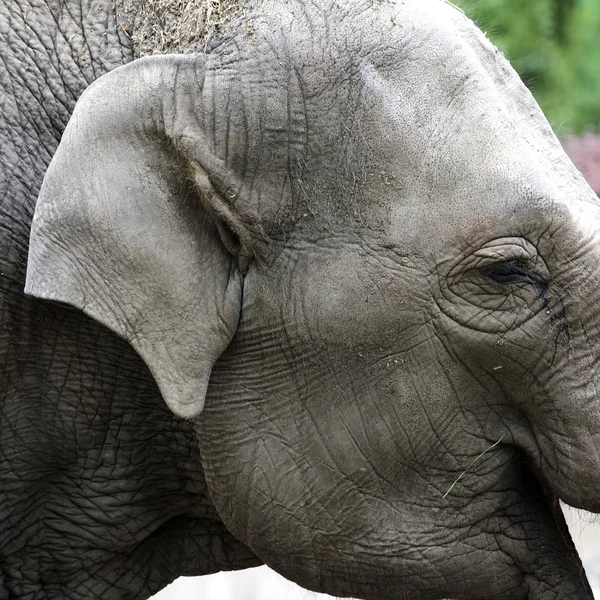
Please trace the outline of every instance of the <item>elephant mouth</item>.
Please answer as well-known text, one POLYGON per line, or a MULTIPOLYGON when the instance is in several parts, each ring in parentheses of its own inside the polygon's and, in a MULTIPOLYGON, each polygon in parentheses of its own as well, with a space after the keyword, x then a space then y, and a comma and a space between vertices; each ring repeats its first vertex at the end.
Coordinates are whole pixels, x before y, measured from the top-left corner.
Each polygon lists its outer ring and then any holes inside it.
POLYGON ((561 505, 559 495, 554 491, 545 478, 538 473, 534 474, 532 471, 531 475, 536 480, 547 503, 555 526, 559 533, 565 545, 576 559, 582 577, 587 580, 583 565, 565 518, 561 505))
POLYGON ((550 489, 545 492, 549 504, 551 513, 557 528, 566 545, 572 550, 573 554, 577 557, 578 563, 583 573, 583 568, 579 554, 575 546, 562 509, 560 504, 560 500, 557 494, 550 489))

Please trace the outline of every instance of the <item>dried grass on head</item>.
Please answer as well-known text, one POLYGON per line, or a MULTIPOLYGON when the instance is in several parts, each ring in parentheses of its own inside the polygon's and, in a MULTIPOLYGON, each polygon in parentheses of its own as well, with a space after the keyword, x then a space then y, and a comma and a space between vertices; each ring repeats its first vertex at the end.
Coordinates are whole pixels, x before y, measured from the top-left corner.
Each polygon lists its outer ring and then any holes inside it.
POLYGON ((234 18, 242 14, 242 5, 245 0, 113 0, 114 9, 121 27, 132 40, 136 58, 153 54, 186 53, 203 51, 212 39, 221 35, 234 18))

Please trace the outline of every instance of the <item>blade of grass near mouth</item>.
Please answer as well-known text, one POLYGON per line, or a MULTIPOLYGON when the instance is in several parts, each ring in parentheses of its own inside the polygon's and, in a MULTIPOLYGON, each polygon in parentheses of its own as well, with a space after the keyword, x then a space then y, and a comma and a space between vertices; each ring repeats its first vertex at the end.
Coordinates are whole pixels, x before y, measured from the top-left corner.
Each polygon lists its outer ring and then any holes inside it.
POLYGON ((471 461, 467 468, 457 477, 443 496, 444 499, 448 496, 455 486, 460 480, 478 460, 480 460, 485 454, 499 445, 504 437, 504 433, 497 442, 488 447, 471 461))

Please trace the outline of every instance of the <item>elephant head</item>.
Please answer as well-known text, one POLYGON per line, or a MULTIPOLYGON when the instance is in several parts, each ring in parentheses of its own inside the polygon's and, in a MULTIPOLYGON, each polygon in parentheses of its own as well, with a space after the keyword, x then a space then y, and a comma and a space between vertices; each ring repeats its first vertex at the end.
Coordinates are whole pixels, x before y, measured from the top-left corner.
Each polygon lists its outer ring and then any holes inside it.
POLYGON ((600 208, 596 197, 567 158, 535 102, 507 61, 460 11, 442 0, 408 0, 403 2, 267 0, 255 7, 251 22, 204 55, 144 58, 98 79, 81 97, 44 181, 32 229, 26 292, 79 308, 129 341, 148 365, 174 414, 194 422, 211 497, 228 529, 277 571, 311 589, 365 598, 502 599, 592 598, 557 501, 600 511, 598 380, 600 208))

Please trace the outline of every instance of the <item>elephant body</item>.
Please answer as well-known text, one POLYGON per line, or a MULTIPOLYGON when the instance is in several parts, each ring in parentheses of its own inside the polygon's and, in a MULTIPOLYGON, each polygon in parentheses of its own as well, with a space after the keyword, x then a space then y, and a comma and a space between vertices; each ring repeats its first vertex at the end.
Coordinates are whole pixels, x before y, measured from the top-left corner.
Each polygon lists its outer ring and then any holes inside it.
POLYGON ((407 0, 403 2, 267 0, 244 4, 229 33, 208 41, 188 34, 190 54, 133 59, 151 48, 169 52, 164 36, 148 39, 117 19, 146 18, 128 1, 20 0, 0 6, 2 40, 0 148, 3 394, 0 406, 0 598, 144 599, 176 577, 266 564, 308 588, 345 596, 391 600, 592 598, 557 500, 598 512, 597 387, 598 304, 596 297, 599 202, 565 155, 536 103, 504 58, 460 11, 443 0, 407 0))
POLYGON ((43 302, 23 294, 31 220, 42 179, 78 98, 94 79, 133 58, 133 50, 112 17, 110 2, 20 2, 0 4, 0 30, 4 39, 1 65, 0 172, 2 273, 0 283, 2 357, 0 423, 0 599, 82 598, 146 598, 181 574, 194 575, 261 564, 252 553, 230 535, 220 521, 209 498, 191 424, 171 417, 147 368, 132 349, 108 329, 67 306, 43 302))

